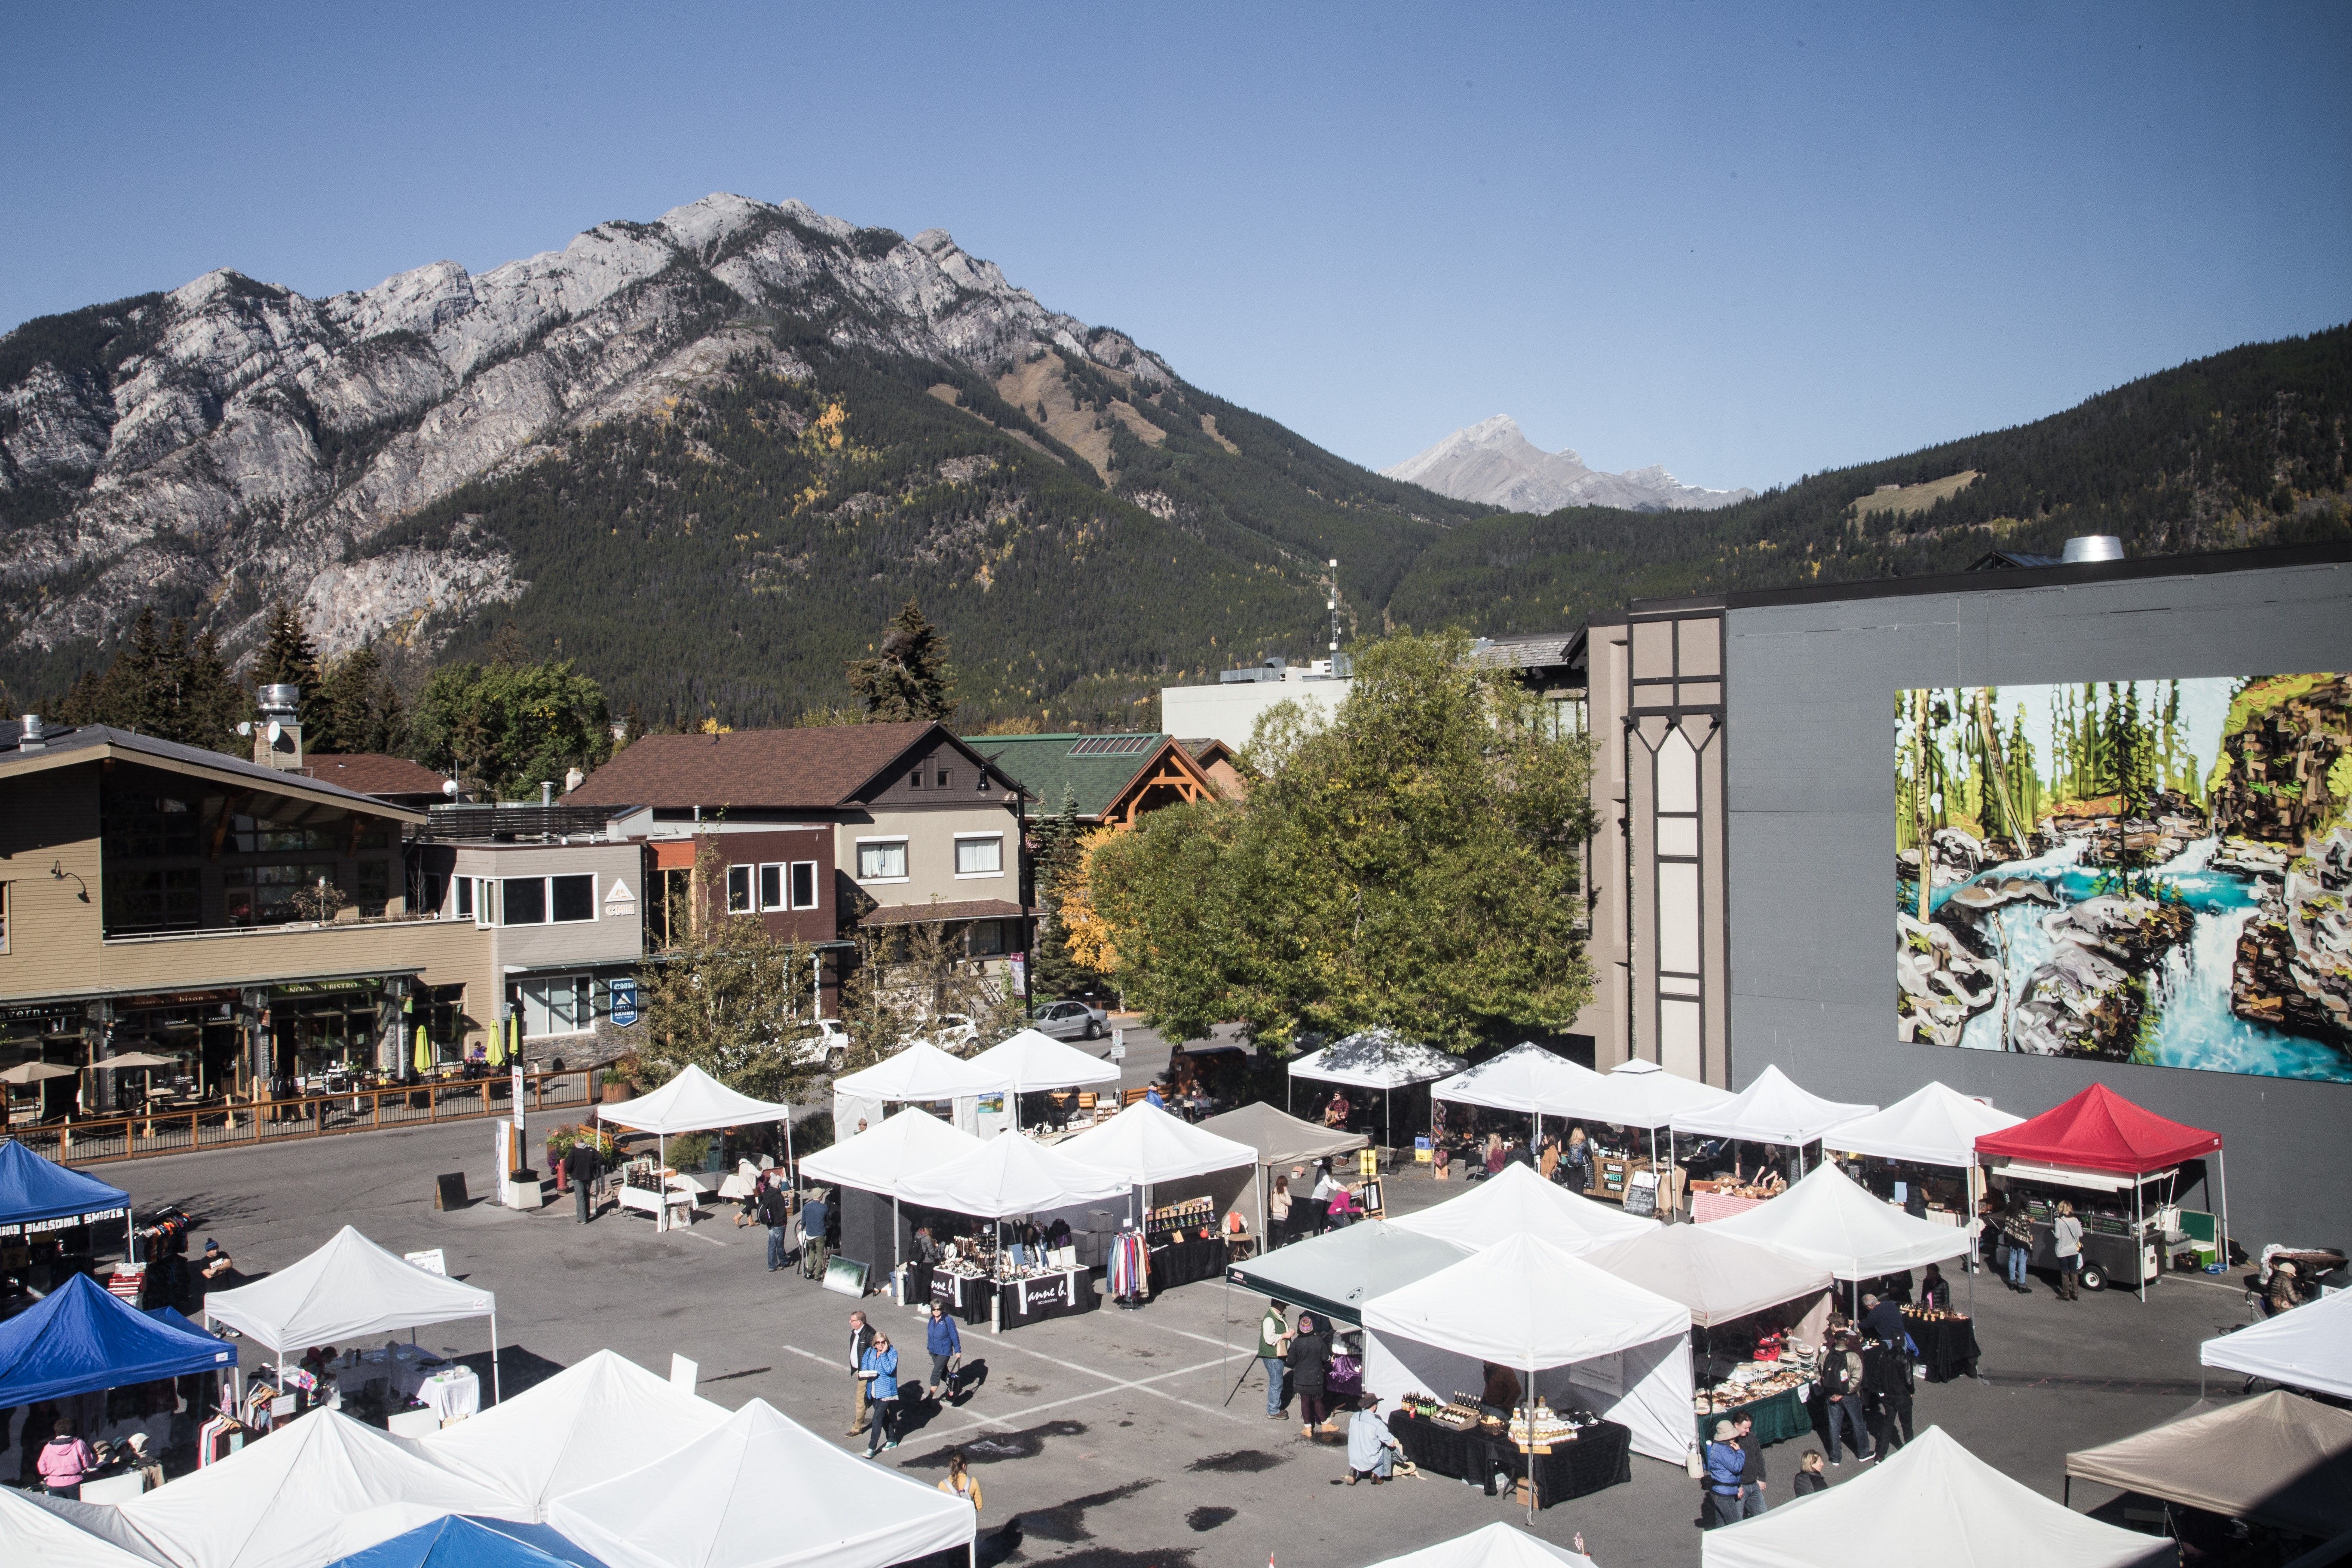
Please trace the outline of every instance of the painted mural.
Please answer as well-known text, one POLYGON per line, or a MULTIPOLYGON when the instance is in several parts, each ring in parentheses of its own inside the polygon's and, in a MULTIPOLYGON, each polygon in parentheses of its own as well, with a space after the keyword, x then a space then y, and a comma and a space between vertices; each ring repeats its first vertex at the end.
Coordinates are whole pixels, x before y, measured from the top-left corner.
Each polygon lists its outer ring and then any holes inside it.
POLYGON ((1897 1037, 1948 1046, 2352 1083, 2352 677, 2327 673, 1903 691, 1895 701, 1897 1037))

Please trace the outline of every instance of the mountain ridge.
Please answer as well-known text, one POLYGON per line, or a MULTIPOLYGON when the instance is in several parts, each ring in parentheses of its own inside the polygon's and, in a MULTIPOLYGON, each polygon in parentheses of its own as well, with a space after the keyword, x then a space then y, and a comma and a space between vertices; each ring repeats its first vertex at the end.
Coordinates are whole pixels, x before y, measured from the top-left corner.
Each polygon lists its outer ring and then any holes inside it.
POLYGON ((1510 416, 1497 415, 1454 432, 1409 459, 1379 471, 1385 477, 1424 486, 1441 494, 1508 511, 1542 515, 1570 506, 1602 506, 1633 510, 1709 510, 1754 498, 1753 489, 1717 490, 1682 484, 1660 464, 1612 474, 1591 468, 1571 447, 1549 454, 1535 447, 1510 416))

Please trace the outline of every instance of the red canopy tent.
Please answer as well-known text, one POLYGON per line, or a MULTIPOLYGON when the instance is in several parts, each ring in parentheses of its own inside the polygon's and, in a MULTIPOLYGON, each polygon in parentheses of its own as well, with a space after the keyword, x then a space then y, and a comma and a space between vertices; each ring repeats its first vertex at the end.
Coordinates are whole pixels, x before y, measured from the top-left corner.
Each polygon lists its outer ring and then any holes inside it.
MULTIPOLYGON (((2220 1160, 2223 1142, 2219 1134, 2177 1122, 2140 1107, 2096 1082, 2069 1100, 2014 1127, 1977 1138, 1978 1154, 2139 1177, 2210 1153, 2216 1157, 2221 1207, 2221 1256, 2227 1260, 2229 1236, 2225 1168, 2220 1160)), ((2139 1187, 2134 1184, 2135 1209, 2139 1205, 2139 1187)))

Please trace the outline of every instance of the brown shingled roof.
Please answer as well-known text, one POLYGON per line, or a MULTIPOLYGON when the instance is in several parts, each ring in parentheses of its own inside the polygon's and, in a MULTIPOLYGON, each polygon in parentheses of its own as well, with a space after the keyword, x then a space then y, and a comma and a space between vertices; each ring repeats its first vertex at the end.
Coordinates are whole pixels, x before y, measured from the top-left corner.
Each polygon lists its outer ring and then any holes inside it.
POLYGON ((818 810, 839 808, 937 725, 912 721, 688 734, 648 734, 631 743, 562 799, 565 805, 671 808, 699 806, 818 810))
POLYGON ((368 795, 441 794, 445 776, 407 759, 381 753, 311 753, 304 758, 304 771, 310 777, 368 795))

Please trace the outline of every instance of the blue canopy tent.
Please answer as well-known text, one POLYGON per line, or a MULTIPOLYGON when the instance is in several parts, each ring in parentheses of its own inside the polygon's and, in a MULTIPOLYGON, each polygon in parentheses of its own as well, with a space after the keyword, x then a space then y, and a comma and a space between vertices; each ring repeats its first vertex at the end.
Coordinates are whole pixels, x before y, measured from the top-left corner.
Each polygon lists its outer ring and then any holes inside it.
POLYGON ((500 1531, 518 1526, 492 1528, 463 1516, 450 1515, 415 1528, 373 1547, 338 1560, 331 1568, 572 1568, 568 1562, 500 1531))
POLYGON ((126 1258, 129 1255, 131 1213, 128 1193, 45 1159, 16 1140, 0 1141, 0 1237, 18 1237, 67 1228, 97 1219, 123 1218, 126 1227, 126 1258))
POLYGON ((87 1275, 76 1274, 36 1306, 0 1325, 0 1408, 211 1371, 225 1371, 236 1365, 236 1348, 223 1340, 159 1320, 116 1299, 87 1275))

